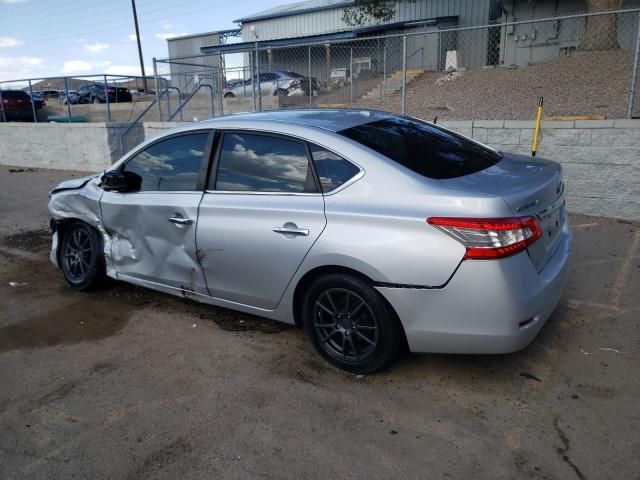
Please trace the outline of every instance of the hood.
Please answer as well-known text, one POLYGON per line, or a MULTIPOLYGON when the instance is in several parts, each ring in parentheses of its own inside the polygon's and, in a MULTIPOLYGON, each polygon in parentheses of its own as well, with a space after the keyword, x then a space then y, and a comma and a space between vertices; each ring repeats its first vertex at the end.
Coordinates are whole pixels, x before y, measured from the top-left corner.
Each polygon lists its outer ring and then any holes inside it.
POLYGON ((77 189, 81 188, 87 184, 90 180, 99 178, 101 174, 94 174, 89 176, 78 178, 70 179, 63 181, 59 184, 53 189, 49 192, 49 196, 56 193, 60 191, 68 190, 77 189))

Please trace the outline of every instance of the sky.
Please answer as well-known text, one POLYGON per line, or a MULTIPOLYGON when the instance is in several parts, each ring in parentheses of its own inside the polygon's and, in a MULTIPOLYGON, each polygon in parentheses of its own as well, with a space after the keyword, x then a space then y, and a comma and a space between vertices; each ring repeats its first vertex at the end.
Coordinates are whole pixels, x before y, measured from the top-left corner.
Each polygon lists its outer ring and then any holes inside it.
MULTIPOLYGON (((0 81, 51 76, 103 74, 124 75, 141 75, 130 0, 0 0, 0 81)), ((293 2, 286 0, 136 0, 146 75, 152 75, 152 58, 168 58, 167 37, 238 28, 233 20, 279 5, 293 2)))

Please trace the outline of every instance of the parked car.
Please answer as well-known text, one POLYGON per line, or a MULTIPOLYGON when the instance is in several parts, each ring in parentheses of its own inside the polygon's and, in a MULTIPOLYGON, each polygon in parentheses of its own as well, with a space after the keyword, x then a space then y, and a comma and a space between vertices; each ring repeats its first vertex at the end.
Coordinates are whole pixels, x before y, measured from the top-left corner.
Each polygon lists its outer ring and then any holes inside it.
POLYGON ((410 351, 474 354, 505 353, 522 349, 533 340, 558 303, 568 279, 572 235, 566 211, 561 165, 552 161, 499 152, 439 126, 411 118, 375 111, 317 109, 266 112, 223 117, 182 127, 140 144, 102 175, 66 181, 53 190, 49 206, 53 236, 51 259, 74 289, 87 290, 98 286, 105 276, 203 302, 302 326, 318 352, 334 365, 353 372, 371 372, 383 367, 407 344, 410 351))
MULTIPOLYGON (((311 78, 311 90, 308 77, 289 71, 277 71, 273 72, 265 72, 259 74, 260 81, 259 86, 261 95, 274 95, 278 96, 299 95, 309 95, 310 91, 312 95, 317 95, 319 90, 318 82, 315 78, 311 78)), ((224 94, 225 98, 252 96, 252 78, 235 84, 232 87, 227 89, 224 94)))
POLYGON ((59 94, 59 91, 55 89, 50 89, 46 90, 41 91, 46 99, 53 99, 58 98, 59 94))
POLYGON ((132 96, 128 88, 118 86, 111 84, 106 84, 106 94, 105 91, 105 84, 101 83, 92 83, 80 87, 77 92, 78 99, 78 103, 91 103, 95 104, 102 103, 106 103, 108 94, 109 103, 132 102, 132 96))
POLYGON ((43 93, 38 91, 34 91, 30 96, 32 101, 33 101, 34 105, 37 110, 41 109, 46 106, 45 97, 43 93))
POLYGON ((32 101, 30 96, 25 91, 19 90, 0 90, 0 95, 1 99, 0 106, 0 120, 13 121, 17 120, 22 121, 33 121, 33 116, 32 101))
POLYGON ((76 90, 68 90, 68 92, 64 90, 61 90, 59 96, 59 100, 62 104, 67 105, 67 103, 73 104, 77 104, 78 102, 78 94, 76 90))

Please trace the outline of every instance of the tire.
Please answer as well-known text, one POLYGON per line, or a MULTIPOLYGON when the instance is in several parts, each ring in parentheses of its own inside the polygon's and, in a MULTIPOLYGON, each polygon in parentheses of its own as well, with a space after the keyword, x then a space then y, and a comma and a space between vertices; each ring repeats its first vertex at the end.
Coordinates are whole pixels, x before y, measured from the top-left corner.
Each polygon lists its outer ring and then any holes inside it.
POLYGON ((235 96, 232 92, 228 92, 224 94, 224 98, 234 98, 235 96))
POLYGON ((289 92, 285 89, 277 89, 274 94, 276 96, 288 96, 289 92))
POLYGON ((303 319, 305 331, 317 351, 334 366, 353 373, 372 373, 385 367, 398 355, 403 337, 401 328, 394 315, 378 292, 361 279, 348 274, 336 273, 317 278, 309 287, 303 300, 303 319))
POLYGON ((76 222, 65 229, 59 252, 59 263, 67 282, 72 288, 83 291, 95 289, 103 285, 106 278, 106 272, 105 262, 100 235, 95 229, 82 222, 76 222))
POLYGON ((95 104, 99 104, 101 103, 99 99, 96 97, 94 97, 91 103, 95 104))

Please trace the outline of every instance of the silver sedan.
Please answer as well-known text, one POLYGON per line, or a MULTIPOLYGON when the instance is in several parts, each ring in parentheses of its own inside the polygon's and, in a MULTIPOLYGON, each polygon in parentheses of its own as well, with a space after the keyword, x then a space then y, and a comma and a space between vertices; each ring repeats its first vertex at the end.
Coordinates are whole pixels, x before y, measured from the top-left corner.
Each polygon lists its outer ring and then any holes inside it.
POLYGON ((499 152, 460 135, 421 120, 366 110, 292 110, 230 116, 187 125, 140 144, 103 174, 64 182, 52 191, 49 206, 53 236, 51 259, 72 287, 81 290, 95 289, 107 277, 212 304, 289 323, 303 328, 319 353, 335 366, 354 372, 372 372, 385 366, 405 347, 414 352, 503 353, 520 350, 532 341, 558 303, 567 282, 572 236, 565 208, 561 166, 555 162, 499 152))

